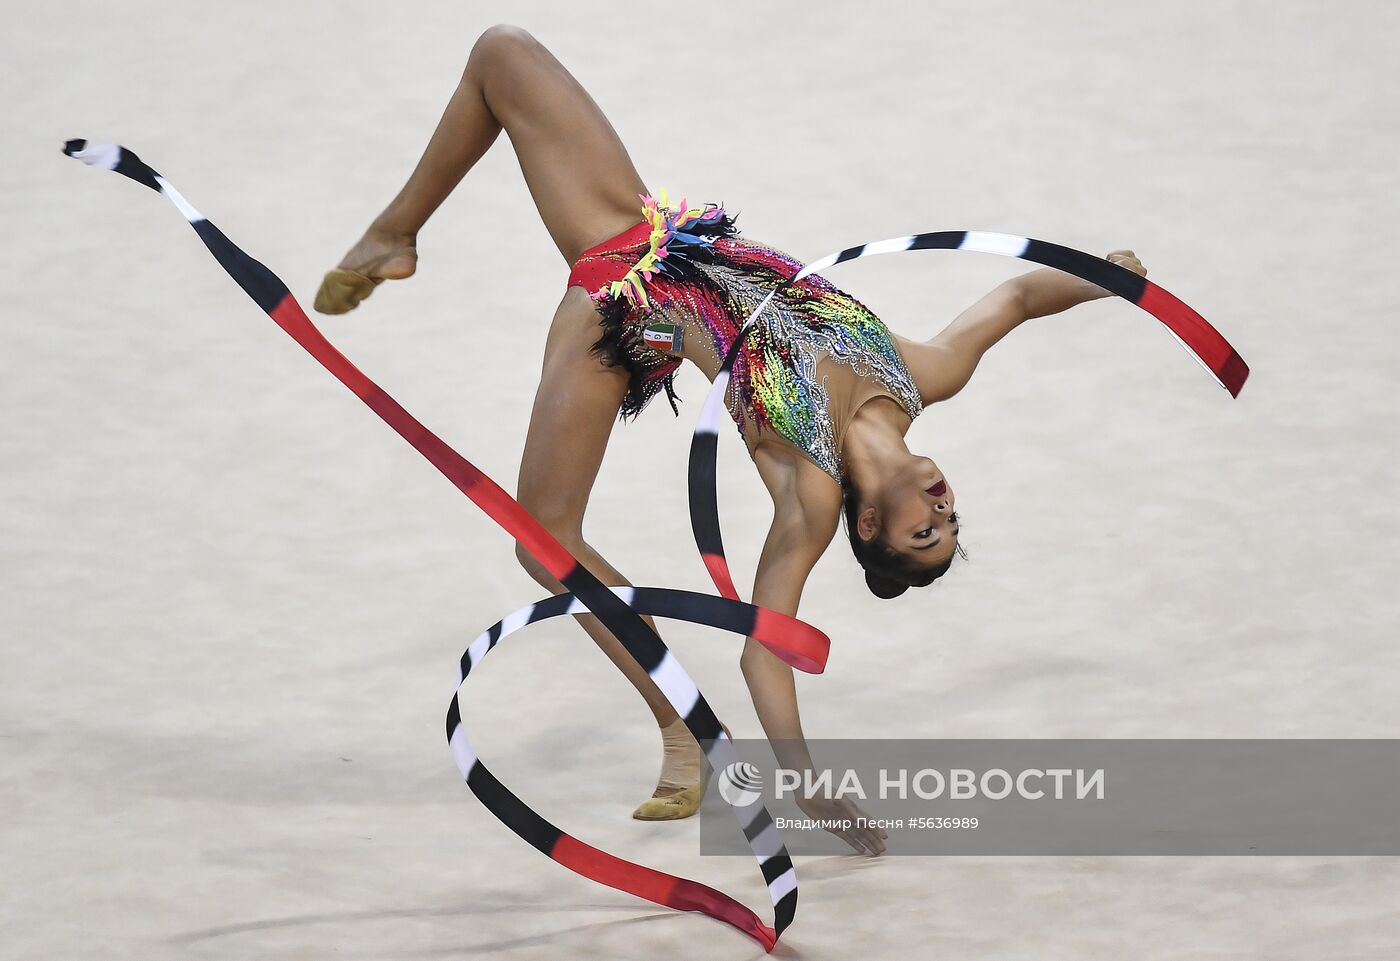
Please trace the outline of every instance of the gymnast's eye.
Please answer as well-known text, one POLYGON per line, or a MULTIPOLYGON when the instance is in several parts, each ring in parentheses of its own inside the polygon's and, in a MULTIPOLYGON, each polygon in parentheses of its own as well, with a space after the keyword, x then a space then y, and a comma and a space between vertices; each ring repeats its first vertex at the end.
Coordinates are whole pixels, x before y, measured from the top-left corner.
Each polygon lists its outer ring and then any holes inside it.
POLYGON ((949 521, 951 525, 957 526, 959 523, 959 514, 955 511, 949 515, 949 521))
POLYGON ((930 527, 917 532, 913 535, 917 539, 928 539, 932 534, 934 528, 930 527))

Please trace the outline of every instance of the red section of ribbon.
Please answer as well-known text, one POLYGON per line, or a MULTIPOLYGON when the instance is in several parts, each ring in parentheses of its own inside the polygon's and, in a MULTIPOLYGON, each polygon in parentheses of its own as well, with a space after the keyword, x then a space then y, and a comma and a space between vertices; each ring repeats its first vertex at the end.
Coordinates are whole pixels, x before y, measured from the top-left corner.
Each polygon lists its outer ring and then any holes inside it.
POLYGON ((766 608, 756 607, 756 616, 752 636, 783 661, 795 668, 807 673, 818 674, 823 672, 829 655, 831 641, 828 636, 808 623, 766 608), (776 642, 769 638, 782 639, 776 642))
POLYGON ((679 910, 700 912, 728 923, 759 941, 771 953, 778 936, 750 910, 721 892, 705 885, 638 865, 616 857, 565 834, 555 844, 549 855, 557 862, 582 876, 653 902, 679 910))
POLYGON ((721 554, 703 553, 702 558, 713 582, 721 595, 733 600, 741 600, 735 587, 728 567, 726 558, 721 554))
POLYGON ((1249 374, 1249 367, 1229 343, 1204 317, 1167 290, 1147 281, 1137 305, 1160 320, 1204 363, 1234 398, 1238 396, 1249 374))
POLYGON ((292 295, 288 292, 268 314, 286 332, 339 380, 363 400, 371 391, 378 390, 377 386, 332 344, 324 336, 309 319, 292 295))

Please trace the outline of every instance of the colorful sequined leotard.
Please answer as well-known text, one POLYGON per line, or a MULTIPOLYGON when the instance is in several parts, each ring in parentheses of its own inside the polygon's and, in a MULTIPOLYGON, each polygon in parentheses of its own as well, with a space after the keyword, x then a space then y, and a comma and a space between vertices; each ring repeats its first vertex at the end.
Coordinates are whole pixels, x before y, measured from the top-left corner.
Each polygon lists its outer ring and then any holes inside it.
MULTIPOLYGON (((630 374, 629 390, 620 412, 624 418, 637 415, 662 389, 676 410, 673 380, 682 357, 648 343, 647 329, 670 322, 704 343, 717 359, 726 355, 740 326, 768 293, 800 269, 801 263, 784 253, 739 236, 732 218, 720 207, 688 208, 684 199, 671 210, 663 190, 659 200, 643 196, 643 220, 625 232, 584 252, 575 264, 568 283, 589 290, 598 309, 603 333, 592 350, 610 363, 623 366, 630 374)), ((923 409, 919 393, 889 329, 868 308, 815 274, 784 289, 767 308, 745 338, 735 361, 727 401, 742 436, 747 424, 779 434, 839 483, 843 481, 826 380, 818 371, 818 362, 827 357, 850 367, 861 378, 873 378, 913 419, 923 409)))

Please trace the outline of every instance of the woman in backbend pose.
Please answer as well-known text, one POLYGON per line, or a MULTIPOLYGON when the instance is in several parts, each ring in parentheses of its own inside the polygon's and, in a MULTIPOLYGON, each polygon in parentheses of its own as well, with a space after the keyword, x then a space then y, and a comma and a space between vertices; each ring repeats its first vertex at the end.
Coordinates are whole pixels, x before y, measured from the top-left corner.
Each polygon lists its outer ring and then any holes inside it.
MULTIPOLYGON (((613 586, 629 583, 581 536, 585 507, 616 419, 638 414, 660 390, 673 402, 672 376, 684 359, 713 379, 738 328, 766 293, 799 270, 798 260, 740 235, 723 209, 653 200, 610 124, 586 91, 542 45, 518 27, 495 26, 479 38, 443 116, 409 181, 321 285, 315 308, 326 314, 350 311, 382 281, 406 278, 415 273, 417 231, 505 129, 540 215, 572 273, 552 321, 522 459, 517 499, 596 576, 613 586)), ((1042 268, 998 286, 928 342, 895 335, 864 306, 817 275, 790 286, 772 303, 737 355, 728 399, 731 412, 773 502, 773 520, 758 563, 752 603, 795 615, 805 581, 844 516, 850 543, 873 593, 889 598, 942 576, 959 550, 954 490, 933 460, 908 451, 904 436, 922 408, 955 395, 966 384, 984 352, 1023 321, 1108 295, 1106 291, 1059 271, 1042 268)), ((657 789, 634 813, 641 819, 673 819, 693 814, 701 793, 701 751, 661 692, 594 616, 579 615, 581 624, 644 696, 663 733, 663 762, 657 789)), ((792 669, 750 638, 740 662, 767 737, 802 741, 792 669)), ((562 586, 522 549, 519 560, 538 582, 558 593, 562 586)), ((845 836, 857 848, 883 849, 877 831, 857 831, 845 836)), ((1132 251, 1117 251, 1108 259, 1144 274, 1132 251)), ((837 814, 814 803, 814 814, 837 814)))

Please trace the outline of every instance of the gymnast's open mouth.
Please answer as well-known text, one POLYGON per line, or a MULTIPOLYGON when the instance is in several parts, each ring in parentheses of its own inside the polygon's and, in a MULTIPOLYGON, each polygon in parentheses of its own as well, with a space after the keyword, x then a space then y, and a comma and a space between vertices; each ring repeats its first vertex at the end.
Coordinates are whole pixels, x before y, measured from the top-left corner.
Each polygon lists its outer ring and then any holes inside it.
POLYGON ((936 497, 943 496, 947 491, 946 480, 941 479, 935 484, 926 490, 926 493, 936 497))

